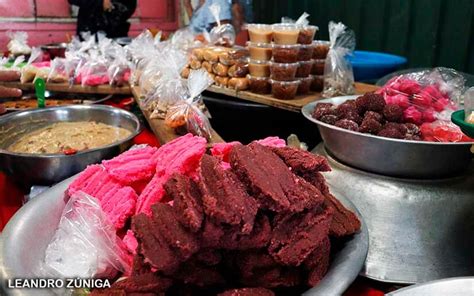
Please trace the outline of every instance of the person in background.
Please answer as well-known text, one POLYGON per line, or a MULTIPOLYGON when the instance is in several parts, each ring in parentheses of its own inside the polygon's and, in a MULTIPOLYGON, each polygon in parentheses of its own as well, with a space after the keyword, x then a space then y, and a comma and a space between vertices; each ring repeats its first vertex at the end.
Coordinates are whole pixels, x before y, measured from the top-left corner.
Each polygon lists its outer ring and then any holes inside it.
POLYGON ((77 21, 77 33, 80 37, 80 32, 90 32, 94 34, 100 31, 105 32, 108 38, 127 37, 130 26, 128 19, 132 16, 136 9, 137 5, 137 0, 68 0, 71 5, 75 5, 79 7, 79 11, 77 21))
POLYGON ((241 31, 246 23, 251 23, 253 20, 253 11, 252 0, 232 0, 232 23, 235 29, 237 34, 241 31))
POLYGON ((227 23, 231 23, 232 19, 231 6, 231 0, 184 0, 183 5, 190 20, 190 26, 197 32, 202 32, 205 30, 209 31, 216 25, 216 21, 209 9, 210 5, 217 4, 221 7, 219 18, 222 24, 227 23))

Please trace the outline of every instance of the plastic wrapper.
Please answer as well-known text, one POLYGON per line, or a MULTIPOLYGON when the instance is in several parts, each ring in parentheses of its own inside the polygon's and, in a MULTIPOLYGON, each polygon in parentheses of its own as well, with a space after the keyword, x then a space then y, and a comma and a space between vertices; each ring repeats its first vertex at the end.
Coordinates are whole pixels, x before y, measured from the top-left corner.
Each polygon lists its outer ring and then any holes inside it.
POLYGON ((206 71, 201 69, 190 72, 187 82, 187 86, 189 94, 189 97, 181 100, 169 108, 166 114, 165 123, 170 127, 178 129, 185 126, 187 131, 199 136, 205 137, 209 140, 212 134, 210 124, 208 118, 201 108, 204 106, 200 94, 213 83, 213 80, 206 71))
POLYGON ((421 125, 420 129, 423 141, 442 142, 474 142, 474 139, 472 139, 467 136, 461 131, 460 127, 450 121, 438 120, 432 122, 426 122, 421 125))
POLYGON ((234 27, 230 24, 221 24, 220 19, 220 13, 221 7, 217 4, 213 4, 208 8, 216 21, 217 25, 211 30, 210 35, 211 44, 229 47, 232 47, 235 43, 236 34, 234 27))
POLYGON ((67 64, 67 60, 64 58, 55 58, 51 63, 51 67, 47 77, 47 82, 51 83, 65 83, 69 81, 69 76, 67 64))
POLYGON ((108 68, 108 74, 110 81, 110 85, 119 86, 123 86, 127 84, 130 78, 131 73, 129 61, 123 55, 119 55, 110 65, 108 68))
POLYGON ((343 24, 341 22, 337 23, 331 21, 329 25, 330 49, 326 58, 324 73, 324 83, 323 96, 330 97, 354 94, 355 90, 354 85, 354 77, 351 63, 345 58, 354 51, 356 43, 355 35, 353 31, 349 29, 343 24))
POLYGON ((467 123, 474 124, 474 87, 470 87, 466 92, 464 96, 465 117, 465 120, 467 123))
POLYGON ((29 33, 20 31, 16 32, 9 31, 5 34, 10 38, 9 44, 8 42, 7 47, 10 53, 15 56, 23 55, 27 55, 31 54, 32 50, 30 46, 28 46, 28 34, 29 33))
POLYGON ((401 75, 393 78, 376 92, 383 95, 387 104, 395 104, 400 106, 404 110, 403 115, 403 121, 420 125, 427 122, 428 123, 438 120, 450 121, 451 113, 458 109, 461 95, 464 90, 465 80, 463 76, 452 69, 444 68, 436 68, 431 70, 412 73, 401 75))
POLYGON ((104 57, 100 56, 98 52, 91 52, 89 60, 81 67, 79 69, 77 76, 75 77, 76 83, 80 83, 83 87, 86 86, 96 86, 109 83, 108 68, 106 59, 104 57))
MULTIPOLYGON (((64 209, 57 229, 51 241, 46 248, 44 257, 35 270, 37 276, 43 278, 107 278, 112 279, 120 272, 128 272, 131 268, 131 260, 122 242, 116 235, 115 229, 102 210, 98 201, 94 198, 82 192, 76 192, 69 200, 64 209)), ((68 295, 63 291, 60 295, 68 295)))
POLYGON ((21 83, 27 83, 33 81, 36 75, 37 70, 38 68, 32 63, 37 63, 41 61, 42 57, 41 56, 41 49, 39 48, 33 48, 31 52, 31 54, 25 66, 22 68, 21 73, 21 80, 20 78, 21 83))

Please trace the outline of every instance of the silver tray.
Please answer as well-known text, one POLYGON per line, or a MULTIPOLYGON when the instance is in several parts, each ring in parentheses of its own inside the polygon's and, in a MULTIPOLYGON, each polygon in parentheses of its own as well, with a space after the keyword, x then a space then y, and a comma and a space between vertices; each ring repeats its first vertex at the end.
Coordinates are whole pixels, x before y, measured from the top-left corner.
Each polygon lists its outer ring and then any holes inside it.
POLYGON ((454 296, 469 296, 474 295, 474 277, 462 277, 460 278, 449 278, 416 285, 400 289, 396 291, 387 294, 387 296, 454 296))
POLYGON ((308 104, 302 108, 302 113, 307 119, 316 124, 326 147, 330 154, 345 164, 370 172, 391 176, 411 178, 437 178, 455 175, 460 173, 468 167, 474 155, 470 150, 474 143, 445 143, 418 141, 412 141, 387 138, 351 131, 318 121, 311 116, 316 104, 323 103, 331 103, 338 105, 350 99, 354 99, 358 96, 342 96, 323 100, 308 104))
POLYGON ((333 171, 324 174, 329 185, 336 191, 349 198, 359 210, 367 225, 370 234, 368 255, 361 274, 367 277, 386 282, 413 284, 451 277, 469 276, 474 274, 474 238, 473 234, 474 222, 474 163, 464 175, 452 178, 435 180, 412 180, 375 175, 346 166, 328 155, 321 143, 313 152, 327 157, 333 171))
MULTIPOLYGON (((6 226, 2 235, 2 244, 0 251, 0 257, 3 261, 0 267, 0 281, 3 285, 6 279, 32 277, 31 271, 35 265, 44 255, 45 249, 56 229, 63 209, 65 205, 64 192, 75 177, 71 177, 36 197, 17 212, 6 226)), ((327 274, 319 285, 304 293, 308 296, 325 295, 340 295, 345 291, 358 275, 364 263, 368 249, 368 233, 366 225, 362 219, 362 230, 346 241, 344 247, 337 252, 333 254, 331 265, 327 274)), ((33 295, 54 295, 51 291, 19 290, 10 290, 7 294, 20 296, 33 295)), ((332 191, 334 195, 349 208, 361 216, 353 204, 336 191, 332 191)))
POLYGON ((141 129, 139 120, 134 114, 121 109, 103 105, 72 105, 70 106, 54 107, 22 111, 0 117, 0 169, 10 175, 17 181, 28 187, 32 185, 49 185, 54 184, 83 170, 87 165, 99 162, 104 159, 108 159, 119 154, 131 146, 133 138, 139 133, 141 129), (56 122, 66 122, 69 121, 93 121, 127 129, 132 133, 126 138, 102 147, 81 151, 73 155, 53 154, 35 154, 15 153, 5 150, 10 145, 27 132, 44 127, 56 122))

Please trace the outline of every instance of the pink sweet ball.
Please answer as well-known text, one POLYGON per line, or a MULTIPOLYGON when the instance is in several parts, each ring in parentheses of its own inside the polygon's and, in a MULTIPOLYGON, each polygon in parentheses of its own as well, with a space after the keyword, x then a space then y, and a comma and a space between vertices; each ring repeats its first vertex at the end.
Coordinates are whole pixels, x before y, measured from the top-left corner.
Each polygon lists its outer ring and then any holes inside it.
POLYGON ((413 123, 418 125, 422 124, 422 113, 414 106, 410 106, 404 110, 403 115, 404 122, 408 122, 413 123))
POLYGON ((397 94, 390 96, 391 95, 386 95, 385 98, 387 104, 394 104, 398 105, 404 109, 408 108, 410 105, 409 97, 403 94, 397 94))
POLYGON ((409 95, 418 93, 421 89, 421 86, 417 81, 409 79, 400 79, 398 83, 399 83, 399 85, 397 89, 401 92, 409 95))
POLYGON ((428 108, 422 112, 422 121, 425 122, 434 122, 436 119, 435 114, 435 110, 432 108, 428 108))

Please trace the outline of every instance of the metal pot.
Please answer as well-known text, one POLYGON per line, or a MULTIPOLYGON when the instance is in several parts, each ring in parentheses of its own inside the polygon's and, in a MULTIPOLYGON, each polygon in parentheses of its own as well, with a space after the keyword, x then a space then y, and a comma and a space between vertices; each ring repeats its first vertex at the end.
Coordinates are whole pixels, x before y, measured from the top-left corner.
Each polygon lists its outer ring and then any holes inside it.
POLYGON ((67 43, 50 43, 52 44, 48 44, 41 46, 41 49, 49 54, 51 59, 53 59, 57 57, 64 58, 67 47, 67 43))
MULTIPOLYGON (((53 236, 57 227, 66 202, 64 192, 75 177, 73 177, 60 183, 36 197, 17 212, 4 229, 0 246, 0 286, 5 283, 7 279, 20 278, 31 278, 37 265, 44 257, 45 249, 53 236)), ((346 206, 358 214, 362 222, 362 230, 345 241, 340 249, 332 250, 331 264, 326 275, 317 286, 305 292, 304 295, 308 296, 325 295, 323 296, 341 295, 356 278, 364 263, 367 253, 369 237, 366 225, 359 213, 352 203, 341 194, 331 189, 334 195, 346 206)), ((38 291, 27 289, 23 290, 8 290, 8 294, 17 296, 38 295, 38 291)), ((41 290, 42 295, 54 295, 51 290, 41 290)))
POLYGON ((103 105, 75 105, 22 111, 0 117, 0 169, 10 175, 16 180, 24 185, 50 185, 56 183, 81 171, 88 165, 99 162, 103 159, 107 159, 119 154, 131 146, 132 140, 140 131, 140 122, 135 115, 125 110, 103 105), (5 149, 24 134, 57 122, 70 122, 72 121, 95 121, 114 126, 118 126, 131 131, 131 135, 125 139, 103 147, 82 151, 73 155, 51 154, 46 155, 34 154, 12 153, 5 149))
POLYGON ((331 103, 338 105, 350 99, 354 99, 358 96, 342 96, 311 103, 303 107, 302 112, 306 118, 317 125, 328 153, 345 164, 370 172, 391 176, 410 178, 437 178, 451 176, 461 173, 468 168, 474 155, 470 150, 474 143, 448 143, 402 140, 382 137, 346 130, 314 119, 311 115, 317 103, 331 103))
POLYGON ((467 276, 474 274, 474 235, 474 197, 474 163, 464 175, 451 178, 434 180, 421 180, 396 178, 373 174, 354 169, 343 164, 328 155, 322 143, 312 152, 328 157, 332 172, 323 173, 329 185, 344 196, 348 197, 360 211, 368 227, 370 235, 368 256, 361 274, 367 277, 386 282, 412 284, 450 277, 467 276))

